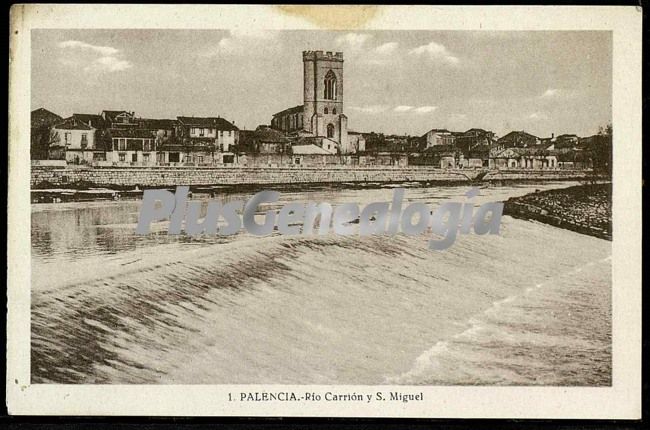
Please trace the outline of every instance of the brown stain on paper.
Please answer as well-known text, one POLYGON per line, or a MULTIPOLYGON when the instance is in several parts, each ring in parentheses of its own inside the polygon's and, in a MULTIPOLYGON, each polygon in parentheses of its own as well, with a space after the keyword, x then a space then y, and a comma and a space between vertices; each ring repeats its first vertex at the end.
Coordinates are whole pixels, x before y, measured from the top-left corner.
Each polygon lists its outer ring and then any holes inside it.
POLYGON ((363 28, 370 21, 374 18, 379 15, 380 7, 375 5, 339 5, 335 6, 319 5, 279 5, 275 7, 284 14, 301 17, 314 24, 324 29, 352 29, 363 28))

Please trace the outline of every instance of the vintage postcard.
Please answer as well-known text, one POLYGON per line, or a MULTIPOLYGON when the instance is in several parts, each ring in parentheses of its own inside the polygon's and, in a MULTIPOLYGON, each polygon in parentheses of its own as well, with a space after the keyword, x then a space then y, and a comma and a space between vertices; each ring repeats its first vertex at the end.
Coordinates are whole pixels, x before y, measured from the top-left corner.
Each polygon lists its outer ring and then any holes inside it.
POLYGON ((63 415, 440 417, 636 419, 641 413, 641 10, 633 7, 562 7, 15 5, 11 10, 8 232, 7 398, 10 414, 63 415))

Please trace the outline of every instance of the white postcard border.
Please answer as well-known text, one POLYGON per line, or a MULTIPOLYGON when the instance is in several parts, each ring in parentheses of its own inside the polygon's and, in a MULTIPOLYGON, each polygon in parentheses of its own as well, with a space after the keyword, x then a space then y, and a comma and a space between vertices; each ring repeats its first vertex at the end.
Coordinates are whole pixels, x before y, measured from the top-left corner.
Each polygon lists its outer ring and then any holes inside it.
POLYGON ((207 28, 224 29, 256 27, 267 29, 319 29, 318 23, 280 12, 273 6, 69 5, 14 5, 11 12, 8 232, 7 401, 10 414, 56 415, 337 416, 375 417, 591 418, 606 419, 640 419, 641 411, 641 53, 641 10, 633 7, 478 7, 378 6, 376 16, 361 27, 325 28, 329 30, 599 30, 613 31, 613 116, 614 138, 613 225, 613 386, 600 388, 570 387, 482 387, 257 385, 78 385, 30 384, 30 244, 29 153, 31 30, 38 28, 207 28), (227 402, 227 393, 274 391, 357 393, 387 392, 392 390, 408 393, 424 393, 425 401, 408 403, 318 402, 227 402))

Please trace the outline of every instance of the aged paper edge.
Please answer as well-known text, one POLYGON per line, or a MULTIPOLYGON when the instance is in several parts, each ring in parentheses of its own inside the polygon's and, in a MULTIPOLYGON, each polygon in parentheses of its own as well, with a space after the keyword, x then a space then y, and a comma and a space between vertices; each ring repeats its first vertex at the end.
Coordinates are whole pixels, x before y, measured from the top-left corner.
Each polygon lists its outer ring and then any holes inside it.
POLYGON ((14 5, 11 10, 10 59, 9 184, 8 203, 7 368, 6 393, 9 413, 25 415, 279 416, 418 417, 447 418, 557 418, 636 419, 641 417, 641 98, 641 10, 635 7, 484 7, 380 6, 371 19, 352 21, 341 27, 282 12, 271 6, 71 5, 14 5), (228 391, 325 391, 370 393, 381 389, 388 392, 391 386, 239 385, 30 385, 30 244, 29 153, 31 30, 49 28, 139 28, 228 29, 252 26, 267 29, 422 30, 590 30, 613 32, 613 120, 614 130, 613 232, 613 385, 604 388, 540 387, 392 387, 403 392, 424 392, 427 401, 392 405, 322 402, 303 403, 283 402, 227 403, 228 391))

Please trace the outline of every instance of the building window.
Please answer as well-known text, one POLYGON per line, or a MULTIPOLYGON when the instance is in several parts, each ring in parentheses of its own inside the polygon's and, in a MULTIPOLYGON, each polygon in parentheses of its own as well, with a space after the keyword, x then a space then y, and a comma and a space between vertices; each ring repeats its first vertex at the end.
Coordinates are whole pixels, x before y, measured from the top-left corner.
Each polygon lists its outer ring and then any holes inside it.
POLYGON ((230 130, 229 129, 228 134, 229 137, 232 136, 232 131, 230 130))
POLYGON ((71 140, 71 133, 67 132, 65 133, 64 134, 64 141, 66 146, 70 144, 71 140))
POLYGON ((334 107, 332 112, 335 116, 337 113, 337 112, 336 108, 335 109, 334 107))
POLYGON ((334 136, 334 127, 332 124, 328 124, 327 129, 327 137, 329 138, 333 138, 334 136))
POLYGON ((106 161, 106 154, 102 152, 96 152, 94 153, 93 154, 93 160, 96 161, 106 161))
POLYGON ((133 153, 132 156, 132 162, 137 162, 138 160, 137 153, 133 153))
POLYGON ((144 153, 143 156, 143 161, 144 163, 148 163, 150 159, 150 154, 148 153, 144 153))
POLYGON ((119 160, 120 162, 124 162, 126 158, 126 154, 124 153, 119 153, 118 156, 119 156, 119 160))
POLYGON ((327 107, 325 107, 324 110, 324 114, 328 114, 329 112, 327 107))
POLYGON ((197 163, 202 164, 204 159, 204 157, 202 156, 198 156, 196 157, 197 163))
POLYGON ((170 152, 168 158, 169 158, 169 162, 179 162, 180 160, 180 154, 177 152, 170 152))
POLYGON ((337 95, 336 92, 336 77, 333 71, 329 70, 325 77, 324 82, 324 98, 328 100, 335 100, 337 95))
POLYGON ((200 128, 199 130, 199 134, 200 136, 204 136, 205 132, 205 129, 204 128, 200 128))

